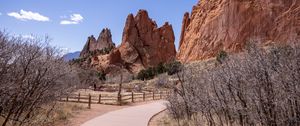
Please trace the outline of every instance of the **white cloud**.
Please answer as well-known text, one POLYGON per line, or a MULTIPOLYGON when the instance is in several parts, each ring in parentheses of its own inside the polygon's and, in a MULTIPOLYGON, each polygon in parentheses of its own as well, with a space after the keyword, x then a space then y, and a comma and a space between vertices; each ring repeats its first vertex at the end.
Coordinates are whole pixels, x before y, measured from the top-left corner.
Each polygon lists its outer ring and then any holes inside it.
POLYGON ((59 23, 63 25, 78 24, 83 21, 84 18, 79 14, 73 14, 71 15, 69 20, 63 20, 59 23))
POLYGON ((69 53, 71 49, 69 48, 60 48, 63 54, 65 54, 69 53))
POLYGON ((80 22, 71 21, 67 20, 63 20, 59 23, 63 25, 77 24, 80 22))
POLYGON ((1 11, 0 13, 0 17, 2 15, 1 11))
POLYGON ((22 38, 27 39, 34 39, 34 36, 32 35, 21 35, 22 38))
POLYGON ((17 12, 13 12, 7 13, 7 15, 15 18, 19 20, 25 21, 30 20, 40 21, 45 22, 45 21, 49 21, 51 20, 47 17, 40 14, 36 12, 26 11, 21 9, 19 13, 17 12))

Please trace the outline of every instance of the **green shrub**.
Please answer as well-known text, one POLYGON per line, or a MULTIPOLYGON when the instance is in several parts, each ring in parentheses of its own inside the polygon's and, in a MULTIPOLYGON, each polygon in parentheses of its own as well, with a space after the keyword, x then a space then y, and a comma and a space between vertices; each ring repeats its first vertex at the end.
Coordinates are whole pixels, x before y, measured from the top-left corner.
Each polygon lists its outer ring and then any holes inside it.
POLYGON ((141 70, 138 74, 136 78, 140 80, 145 80, 145 79, 146 73, 145 75, 146 71, 147 70, 141 70))
POLYGON ((177 61, 173 61, 173 62, 166 64, 160 63, 158 66, 154 67, 150 67, 144 70, 141 70, 138 74, 136 78, 140 80, 147 80, 152 79, 156 76, 160 74, 165 73, 166 73, 167 71, 168 75, 172 75, 180 71, 182 66, 182 64, 181 63, 177 61))
POLYGON ((153 79, 156 74, 155 73, 155 69, 151 67, 145 70, 142 70, 138 73, 137 78, 137 79, 142 80, 146 80, 153 79))
POLYGON ((158 75, 159 74, 167 72, 167 68, 166 67, 163 63, 159 63, 159 64, 156 68, 155 66, 155 71, 158 75))
POLYGON ((168 75, 173 75, 181 71, 182 67, 182 64, 178 61, 173 61, 173 62, 166 64, 166 68, 168 75))
POLYGON ((97 75, 98 79, 102 81, 105 81, 106 79, 106 74, 103 72, 98 72, 97 75))
POLYGON ((84 62, 85 60, 85 58, 76 58, 78 59, 73 59, 69 62, 73 64, 74 63, 78 64, 84 62))
POLYGON ((88 57, 92 56, 93 57, 99 55, 105 55, 110 53, 111 51, 112 49, 113 51, 113 47, 109 47, 111 48, 104 48, 100 50, 98 50, 90 51, 87 56, 88 57))
POLYGON ((222 64, 224 61, 228 56, 227 52, 226 52, 222 50, 222 51, 219 52, 216 58, 217 61, 222 64))

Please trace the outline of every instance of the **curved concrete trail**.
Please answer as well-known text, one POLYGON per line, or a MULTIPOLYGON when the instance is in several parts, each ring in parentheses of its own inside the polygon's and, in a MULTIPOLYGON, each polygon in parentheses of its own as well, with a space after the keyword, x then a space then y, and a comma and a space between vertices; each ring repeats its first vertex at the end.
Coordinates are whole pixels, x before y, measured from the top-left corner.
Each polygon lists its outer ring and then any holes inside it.
POLYGON ((122 109, 110 112, 101 116, 100 116, 88 121, 81 125, 82 126, 147 126, 149 121, 151 118, 153 116, 163 110, 166 109, 166 105, 167 103, 168 102, 160 100, 162 101, 156 101, 152 103, 136 106, 122 109))

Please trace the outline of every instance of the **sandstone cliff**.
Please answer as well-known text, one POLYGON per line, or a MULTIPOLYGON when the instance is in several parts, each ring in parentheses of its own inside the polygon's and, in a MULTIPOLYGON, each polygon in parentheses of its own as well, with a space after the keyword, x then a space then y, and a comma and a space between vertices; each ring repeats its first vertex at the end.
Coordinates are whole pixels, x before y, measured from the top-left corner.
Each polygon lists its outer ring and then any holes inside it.
POLYGON ((205 59, 213 57, 221 50, 228 52, 237 52, 242 50, 247 42, 253 39, 258 39, 263 44, 267 44, 271 42, 280 43, 287 43, 294 42, 299 39, 300 33, 300 0, 200 0, 197 5, 193 7, 191 15, 185 13, 183 21, 179 52, 177 55, 178 59, 183 62, 187 62, 205 59))
MULTIPOLYGON (((138 73, 142 69, 156 66, 160 63, 166 63, 175 59, 176 57, 176 51, 174 42, 175 40, 173 29, 171 25, 166 22, 162 27, 158 27, 156 23, 151 19, 150 19, 146 10, 140 10, 135 17, 133 14, 128 15, 123 32, 122 41, 121 45, 115 48, 107 54, 97 55, 93 55, 89 58, 91 62, 89 64, 94 68, 105 73, 112 73, 120 69, 124 69, 132 73, 138 73)), ((96 42, 95 38, 93 36, 89 37, 87 43, 84 48, 82 52, 83 57, 88 52, 106 47, 112 47, 111 35, 109 30, 105 30, 101 32, 100 36, 96 42)))
POLYGON ((145 68, 158 65, 160 63, 165 63, 175 59, 176 51, 174 43, 175 39, 173 30, 171 25, 166 22, 162 27, 158 27, 156 23, 149 18, 147 11, 143 10, 140 10, 135 17, 133 14, 128 15, 123 33, 122 43, 119 48, 121 54, 121 58, 123 59, 126 64, 126 66, 130 71, 137 72, 142 69, 145 68))
POLYGON ((83 49, 80 54, 81 57, 83 57, 87 55, 88 53, 99 50, 102 50, 106 48, 109 49, 111 49, 115 47, 115 45, 112 40, 112 38, 111 31, 107 28, 106 28, 102 30, 97 40, 95 38, 93 35, 89 37, 88 38, 88 39, 83 49))

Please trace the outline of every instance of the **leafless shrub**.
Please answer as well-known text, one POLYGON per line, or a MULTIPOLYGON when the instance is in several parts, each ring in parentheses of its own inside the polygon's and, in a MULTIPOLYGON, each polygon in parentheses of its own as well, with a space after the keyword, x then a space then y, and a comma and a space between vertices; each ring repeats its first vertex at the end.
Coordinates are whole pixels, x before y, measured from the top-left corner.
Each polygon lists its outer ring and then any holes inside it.
POLYGON ((163 88, 168 87, 169 83, 170 83, 169 80, 169 76, 165 74, 160 74, 162 75, 158 75, 158 76, 155 83, 155 87, 159 88, 163 88))
MULTIPOLYGON (((215 67, 203 69, 187 68, 178 75, 179 80, 178 84, 174 87, 175 94, 169 98, 170 103, 169 110, 173 116, 184 115, 185 119, 192 121, 198 118, 204 118, 207 125, 263 125, 274 126, 278 125, 283 126, 287 125, 292 126, 300 125, 300 84, 300 45, 293 46, 289 45, 279 46, 273 46, 266 48, 261 48, 253 44, 249 44, 245 52, 238 54, 228 56, 222 63, 215 67)), ((196 125, 205 125, 203 123, 196 125)))
MULTIPOLYGON (((66 94, 72 91, 72 87, 77 83, 75 74, 70 66, 62 60, 59 50, 47 44, 49 40, 47 37, 44 39, 28 39, 11 37, 0 31, 0 96, 0 117, 3 121, 2 126, 10 124, 13 125, 30 125, 33 123, 31 119, 37 116, 42 111, 46 110, 42 107, 45 105, 55 105, 55 101, 62 95, 66 94)), ((50 113, 52 109, 48 109, 46 113, 50 113)))
POLYGON ((118 68, 116 69, 112 72, 111 72, 108 74, 106 76, 107 79, 106 79, 105 83, 115 84, 116 83, 120 83, 120 77, 122 73, 122 79, 123 83, 128 83, 132 81, 134 76, 128 71, 129 70, 123 69, 118 68))
POLYGON ((83 89, 85 89, 89 87, 93 87, 95 85, 100 86, 98 85, 103 83, 99 78, 97 75, 97 71, 89 69, 80 68, 80 67, 75 65, 72 67, 76 68, 76 70, 80 83, 80 85, 76 88, 81 89, 85 88, 83 89))

